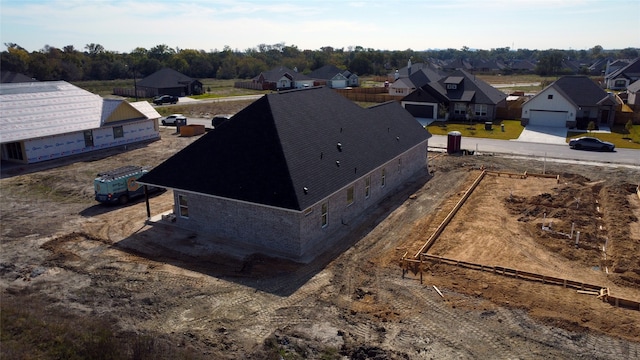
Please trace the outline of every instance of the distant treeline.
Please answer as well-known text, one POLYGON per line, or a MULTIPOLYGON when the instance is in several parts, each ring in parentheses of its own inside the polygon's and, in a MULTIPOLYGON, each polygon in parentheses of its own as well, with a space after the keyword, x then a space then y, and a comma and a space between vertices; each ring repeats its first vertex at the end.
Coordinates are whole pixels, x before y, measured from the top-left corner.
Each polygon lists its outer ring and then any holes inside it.
POLYGON ((588 50, 535 50, 521 49, 513 50, 508 47, 488 50, 472 50, 466 47, 459 49, 416 51, 410 49, 390 51, 359 47, 339 48, 323 47, 318 50, 301 50, 296 46, 287 46, 283 43, 271 45, 262 44, 244 51, 234 50, 227 46, 222 50, 173 49, 166 45, 158 45, 150 49, 138 47, 130 53, 122 53, 106 50, 102 45, 93 43, 86 45, 83 52, 70 45, 61 48, 45 45, 42 50, 29 52, 15 43, 5 43, 7 50, 0 53, 0 69, 23 74, 39 80, 54 80, 77 81, 127 79, 144 77, 164 67, 171 68, 193 78, 249 79, 277 66, 285 66, 306 74, 325 65, 333 65, 362 76, 371 76, 385 75, 392 71, 406 66, 409 59, 414 63, 424 62, 441 63, 462 60, 468 63, 494 61, 505 65, 501 72, 509 73, 511 64, 519 60, 527 60, 535 64, 534 72, 540 75, 558 75, 568 73, 586 73, 589 65, 600 59, 632 59, 639 56, 638 48, 627 48, 620 50, 604 50, 599 44, 588 50), (580 64, 578 69, 568 69, 564 64, 568 61, 580 64))

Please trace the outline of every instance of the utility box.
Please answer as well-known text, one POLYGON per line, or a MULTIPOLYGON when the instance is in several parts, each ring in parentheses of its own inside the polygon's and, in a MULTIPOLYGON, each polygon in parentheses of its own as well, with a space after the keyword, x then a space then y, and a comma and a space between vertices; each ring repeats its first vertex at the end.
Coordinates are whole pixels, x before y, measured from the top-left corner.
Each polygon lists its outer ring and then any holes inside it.
POLYGON ((461 145, 461 136, 462 138, 461 132, 457 131, 452 131, 448 133, 447 144, 447 153, 450 154, 457 153, 460 151, 461 145))
POLYGON ((182 126, 186 126, 187 124, 187 119, 183 117, 181 118, 176 118, 175 123, 177 132, 180 133, 180 130, 182 126))
POLYGON ((492 130, 492 122, 485 122, 485 130, 492 130))

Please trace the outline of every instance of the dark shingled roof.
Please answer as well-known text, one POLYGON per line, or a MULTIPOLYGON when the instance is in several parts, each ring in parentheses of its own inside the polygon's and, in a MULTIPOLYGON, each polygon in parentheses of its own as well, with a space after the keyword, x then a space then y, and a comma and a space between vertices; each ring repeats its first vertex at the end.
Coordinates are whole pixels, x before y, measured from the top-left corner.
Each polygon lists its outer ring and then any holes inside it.
POLYGON ((578 106, 595 106, 600 102, 608 98, 608 94, 592 80, 586 76, 580 75, 571 75, 569 76, 563 76, 550 85, 557 89, 568 99, 578 106))
POLYGON ((160 89, 167 88, 183 87, 189 84, 195 80, 179 72, 169 68, 164 68, 152 74, 137 82, 137 85, 143 87, 156 88, 160 89))
POLYGON ((280 66, 275 68, 268 71, 265 71, 260 74, 251 80, 258 81, 262 79, 267 82, 277 82, 284 76, 288 76, 292 81, 312 80, 311 78, 305 75, 293 70, 283 66, 280 66))
POLYGON ((448 98, 453 101, 464 101, 473 102, 477 104, 497 104, 506 99, 506 94, 499 90, 493 87, 489 84, 473 75, 459 69, 452 72, 449 77, 447 77, 438 81, 448 98), (446 84, 461 84, 456 90, 446 90, 446 84))
POLYGON ((347 78, 348 76, 344 74, 349 72, 340 69, 333 65, 326 65, 322 67, 315 70, 308 74, 309 77, 313 79, 329 80, 333 79, 336 75, 341 74, 347 78))
POLYGON ((364 109, 325 86, 265 95, 235 115, 231 121, 208 133, 139 179, 143 183, 302 211, 409 149, 427 140, 430 135, 413 117, 395 101, 364 109))

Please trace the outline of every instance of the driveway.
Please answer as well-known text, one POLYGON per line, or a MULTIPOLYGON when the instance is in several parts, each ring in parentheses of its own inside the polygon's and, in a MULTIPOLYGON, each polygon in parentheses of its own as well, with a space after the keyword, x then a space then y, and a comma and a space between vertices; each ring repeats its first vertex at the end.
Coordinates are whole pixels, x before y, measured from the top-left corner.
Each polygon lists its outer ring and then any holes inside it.
POLYGON ((535 126, 527 125, 518 138, 513 141, 530 142, 552 144, 566 144, 567 128, 561 127, 553 127, 535 126))

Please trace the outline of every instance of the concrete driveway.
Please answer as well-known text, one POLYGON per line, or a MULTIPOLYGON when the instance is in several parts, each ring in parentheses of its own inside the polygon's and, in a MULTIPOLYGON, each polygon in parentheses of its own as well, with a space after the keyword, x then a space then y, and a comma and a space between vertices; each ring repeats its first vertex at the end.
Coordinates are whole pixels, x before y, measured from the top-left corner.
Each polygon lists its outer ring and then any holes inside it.
POLYGON ((561 127, 553 127, 535 126, 527 125, 518 138, 513 141, 529 142, 552 144, 566 144, 567 128, 561 127))

